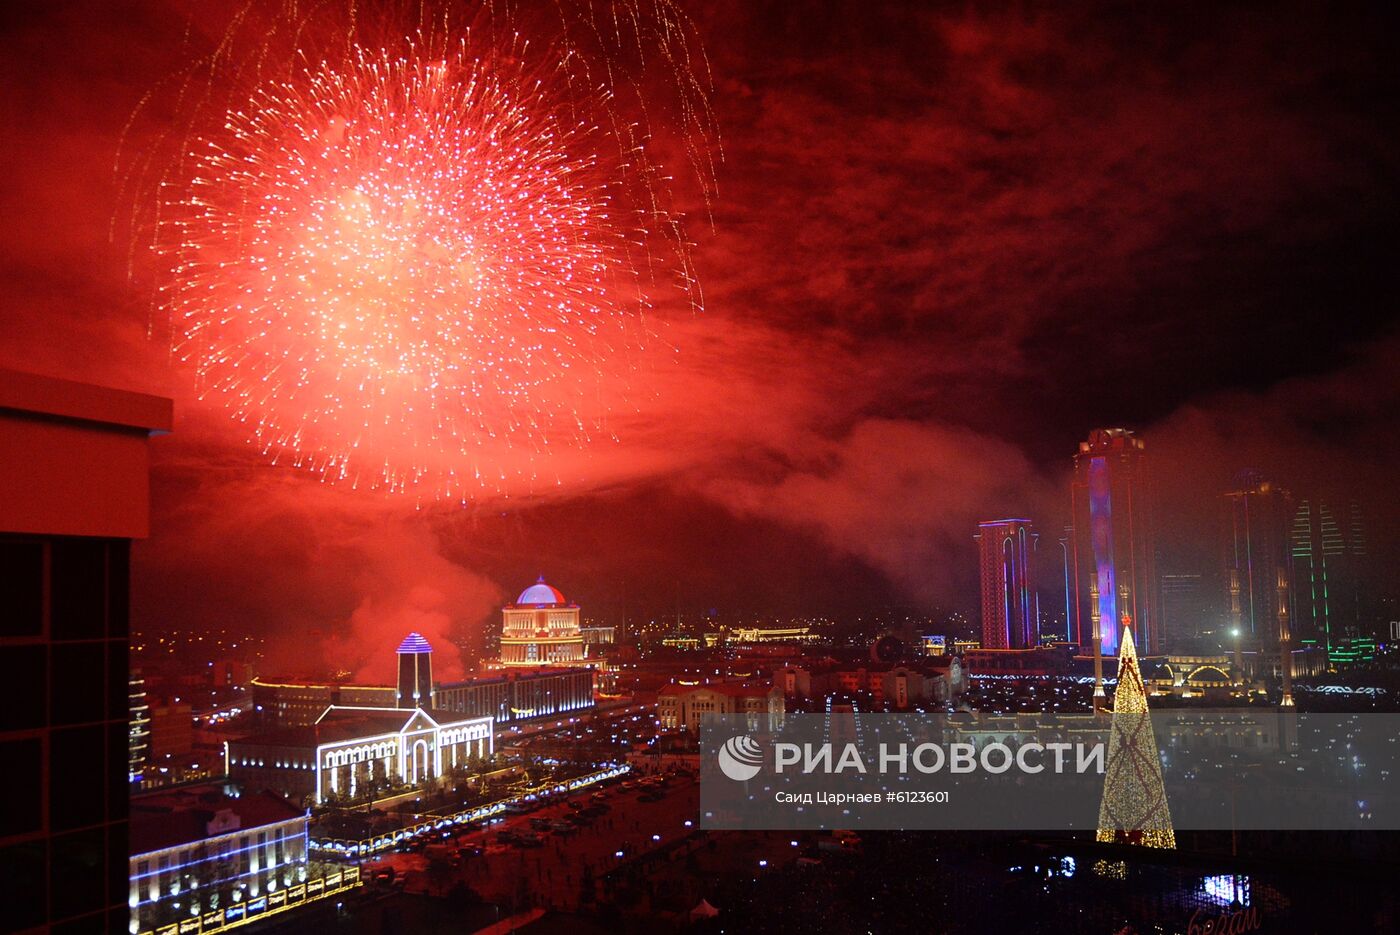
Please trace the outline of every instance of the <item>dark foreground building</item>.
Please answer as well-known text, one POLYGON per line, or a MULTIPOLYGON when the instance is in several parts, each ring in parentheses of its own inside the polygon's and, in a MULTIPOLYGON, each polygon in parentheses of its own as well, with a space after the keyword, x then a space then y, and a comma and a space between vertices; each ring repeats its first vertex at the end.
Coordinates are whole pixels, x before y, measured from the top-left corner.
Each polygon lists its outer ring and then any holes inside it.
POLYGON ((0 665, 8 681, 7 702, 0 710, 0 759, 5 771, 4 793, 0 798, 0 928, 6 931, 123 932, 128 926, 128 774, 132 764, 128 720, 128 563, 130 540, 148 534, 148 438, 171 428, 170 400, 0 369, 0 665))

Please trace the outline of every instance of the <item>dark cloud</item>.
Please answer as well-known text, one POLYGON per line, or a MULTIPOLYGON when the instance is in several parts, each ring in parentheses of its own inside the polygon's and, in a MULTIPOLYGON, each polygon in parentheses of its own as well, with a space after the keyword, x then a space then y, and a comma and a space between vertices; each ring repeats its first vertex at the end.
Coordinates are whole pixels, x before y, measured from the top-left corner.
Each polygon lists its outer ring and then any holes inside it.
POLYGON ((899 589, 925 603, 948 599, 949 594, 975 592, 976 584, 962 555, 970 551, 969 543, 978 521, 1009 516, 1045 516, 1053 511, 1056 493, 1016 446, 959 428, 904 421, 870 420, 859 424, 845 437, 804 448, 792 469, 770 484, 715 479, 708 488, 709 494, 741 515, 768 517, 816 534, 839 554, 857 558, 882 571, 899 589))

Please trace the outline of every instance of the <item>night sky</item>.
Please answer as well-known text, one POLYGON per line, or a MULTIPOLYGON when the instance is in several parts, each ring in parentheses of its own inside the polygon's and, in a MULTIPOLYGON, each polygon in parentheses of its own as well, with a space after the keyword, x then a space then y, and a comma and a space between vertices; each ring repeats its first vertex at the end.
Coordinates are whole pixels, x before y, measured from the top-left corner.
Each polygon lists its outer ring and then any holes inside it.
MULTIPOLYGON (((1215 3, 1172 7, 1075 4, 1073 12, 1019 5, 745 2, 688 5, 709 55, 722 151, 710 223, 697 201, 691 231, 706 302, 703 314, 662 310, 666 339, 680 350, 645 367, 633 411, 613 425, 620 438, 550 464, 561 483, 484 495, 468 507, 429 505, 325 485, 290 468, 269 466, 216 409, 194 399, 191 374, 177 362, 119 222, 131 208, 114 168, 124 126, 144 95, 218 33, 218 4, 51 3, 3 14, 3 254, 0 365, 174 396, 177 431, 155 443, 153 536, 135 549, 133 610, 138 626, 233 627, 280 639, 311 630, 334 661, 372 674, 407 628, 437 636, 478 631, 539 571, 595 616, 699 609, 776 614, 975 607, 973 530, 978 519, 1030 515, 1054 548, 1067 516, 1069 457, 1090 427, 1125 424, 1146 438, 1155 476, 1162 571, 1213 570, 1214 500, 1239 468, 1256 467, 1297 491, 1340 491, 1360 499, 1383 557, 1397 553, 1400 372, 1395 249, 1400 217, 1400 36, 1376 6, 1215 3)), ((148 113, 126 145, 140 147, 160 112, 148 113)))

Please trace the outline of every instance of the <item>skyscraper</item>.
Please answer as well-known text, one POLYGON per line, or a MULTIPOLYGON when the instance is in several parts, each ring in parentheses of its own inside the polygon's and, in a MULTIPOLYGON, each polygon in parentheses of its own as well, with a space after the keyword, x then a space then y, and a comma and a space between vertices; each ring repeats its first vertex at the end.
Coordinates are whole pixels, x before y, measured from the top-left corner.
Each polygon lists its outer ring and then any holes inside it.
POLYGON ((1213 630, 1221 618, 1218 613, 1212 613, 1212 608, 1220 605, 1210 599, 1205 577, 1198 573, 1181 572, 1177 573, 1164 573, 1160 576, 1161 614, 1160 624, 1163 630, 1171 632, 1174 639, 1181 637, 1199 638, 1204 630, 1213 630))
POLYGON ((1364 575, 1367 550, 1363 518, 1359 504, 1354 501, 1325 500, 1314 496, 1301 499, 1293 516, 1291 539, 1295 609, 1293 624, 1295 642, 1314 643, 1330 650, 1334 640, 1344 635, 1364 631, 1364 575))
POLYGON ((397 707, 402 708, 434 708, 432 669, 432 648, 426 639, 416 632, 410 632, 397 648, 398 673, 397 694, 397 707))
POLYGON ((1033 559, 1039 537, 1032 531, 1030 521, 1022 519, 1006 519, 980 523, 975 539, 979 541, 983 648, 1029 648, 1037 645, 1039 637, 1039 606, 1034 577, 1033 559))
POLYGON ((0 718, 0 763, 4 764, 4 804, 0 814, 0 895, 22 894, 22 898, 1 898, 4 931, 118 932, 128 929, 128 786, 134 760, 129 715, 129 560, 131 539, 147 536, 149 520, 149 436, 171 428, 170 400, 0 369, 0 650, 0 662, 9 690, 0 718))
POLYGON ((1294 513, 1292 496, 1254 471, 1244 471, 1236 476, 1232 490, 1225 492, 1222 503, 1221 554, 1226 603, 1234 616, 1234 603, 1238 600, 1238 624, 1232 619, 1231 628, 1239 627, 1238 638, 1247 643, 1273 645, 1278 642, 1279 594, 1277 583, 1282 573, 1286 581, 1291 579, 1290 529, 1294 513))
POLYGON ((1078 642, 1087 649, 1093 645, 1091 594, 1100 623, 1100 648, 1104 654, 1117 654, 1122 615, 1126 608, 1142 651, 1150 655, 1160 652, 1161 642, 1153 534, 1149 503, 1147 463, 1143 441, 1125 428, 1094 429, 1075 453, 1071 508, 1074 532, 1071 549, 1073 604, 1078 642), (1125 592, 1127 604, 1120 607, 1125 592))

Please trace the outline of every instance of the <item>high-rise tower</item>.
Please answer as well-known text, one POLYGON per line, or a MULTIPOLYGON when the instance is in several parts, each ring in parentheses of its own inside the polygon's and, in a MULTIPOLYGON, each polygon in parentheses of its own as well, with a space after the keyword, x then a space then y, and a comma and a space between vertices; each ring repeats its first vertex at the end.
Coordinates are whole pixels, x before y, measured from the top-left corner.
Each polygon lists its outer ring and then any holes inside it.
POLYGON ((1335 638, 1363 630, 1365 569, 1367 550, 1362 513, 1356 501, 1338 501, 1309 497, 1300 500, 1294 514, 1291 535, 1293 576, 1292 581, 1295 600, 1294 635, 1296 639, 1330 649, 1335 638))
MULTIPOLYGON (((1232 630, 1238 628, 1240 632, 1230 636, 1246 643, 1272 645, 1278 641, 1277 625, 1280 611, 1280 592, 1276 585, 1281 576, 1291 578, 1291 527, 1294 511, 1291 495, 1253 471, 1245 471, 1236 476, 1233 489, 1224 494, 1221 527, 1221 556, 1232 630)), ((1284 590, 1282 600, 1287 605, 1289 592, 1284 590)))
POLYGON ((398 663, 397 706, 401 708, 430 708, 434 707, 432 671, 432 648, 426 639, 416 632, 411 632, 401 643, 397 649, 398 663))
POLYGON ((56 932, 125 932, 128 927, 128 785, 145 761, 145 726, 129 674, 131 542, 147 536, 150 523, 150 437, 171 429, 172 405, 169 400, 0 368, 0 652, 9 689, 0 723, 0 760, 4 765, 4 806, 0 811, 0 903, 5 931, 56 932))
POLYGON ((1290 708, 1295 704, 1292 695, 1292 641, 1290 629, 1288 604, 1289 582, 1286 572, 1280 569, 1277 574, 1276 584, 1277 598, 1277 631, 1282 687, 1281 707, 1290 708))
POLYGON ((1039 604, 1035 584, 1033 561, 1038 539, 1027 519, 1007 519, 980 523, 976 538, 979 543, 981 576, 982 648, 1033 648, 1039 642, 1039 604))
POLYGON ((1073 526, 1070 586, 1074 593, 1075 630, 1082 648, 1089 649, 1093 644, 1093 611, 1098 612, 1101 653, 1116 654, 1119 647, 1120 620, 1125 609, 1130 616, 1143 652, 1155 655, 1161 648, 1155 551, 1148 495, 1148 477, 1144 443, 1126 428, 1093 430, 1075 455, 1071 502, 1073 526), (1119 607, 1120 586, 1127 584, 1130 606, 1119 607))

